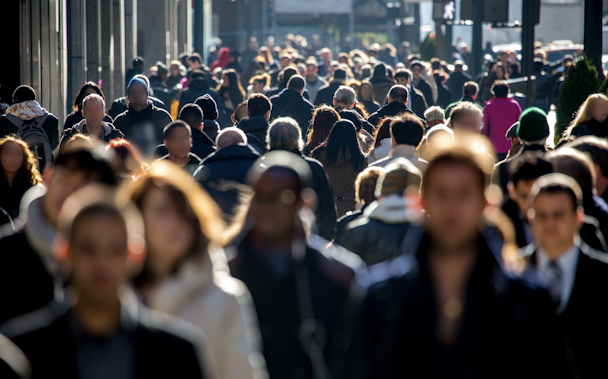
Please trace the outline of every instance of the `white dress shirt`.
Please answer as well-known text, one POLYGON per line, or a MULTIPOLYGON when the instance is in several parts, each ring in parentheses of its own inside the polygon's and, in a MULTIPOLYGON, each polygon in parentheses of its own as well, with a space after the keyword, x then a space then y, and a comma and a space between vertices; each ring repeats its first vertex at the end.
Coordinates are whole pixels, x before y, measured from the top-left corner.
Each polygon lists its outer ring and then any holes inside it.
MULTIPOLYGON (((574 284, 579 255, 579 246, 576 243, 558 258, 556 262, 560 269, 562 274, 561 283, 561 296, 559 305, 556 311, 558 314, 564 311, 568 303, 574 284)), ((549 266, 551 260, 547 254, 539 247, 537 254, 537 263, 538 269, 542 275, 550 276, 551 274, 549 266)))

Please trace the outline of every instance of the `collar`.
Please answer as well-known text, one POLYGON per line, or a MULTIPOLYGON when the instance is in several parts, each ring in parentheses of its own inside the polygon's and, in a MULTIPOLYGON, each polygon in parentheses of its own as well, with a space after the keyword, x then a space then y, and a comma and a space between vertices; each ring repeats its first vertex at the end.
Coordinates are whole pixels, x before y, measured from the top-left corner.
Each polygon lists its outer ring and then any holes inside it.
MULTIPOLYGON (((556 262, 563 273, 568 274, 574 274, 576 270, 578 259, 579 246, 575 243, 564 253, 556 260, 556 262)), ((537 265, 542 271, 547 270, 549 265, 552 261, 544 250, 540 246, 537 251, 537 260, 536 258, 537 265)))
POLYGON ((393 147, 389 153, 389 156, 394 157, 416 157, 417 159, 417 150, 415 146, 403 144, 399 144, 394 147, 393 147))

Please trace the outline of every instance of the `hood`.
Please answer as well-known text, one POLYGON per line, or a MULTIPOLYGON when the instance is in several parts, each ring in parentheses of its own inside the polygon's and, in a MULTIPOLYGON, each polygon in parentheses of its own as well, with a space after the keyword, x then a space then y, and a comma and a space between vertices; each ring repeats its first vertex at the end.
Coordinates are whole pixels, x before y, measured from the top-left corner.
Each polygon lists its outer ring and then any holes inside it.
POLYGON ((46 109, 42 108, 38 102, 33 100, 23 102, 14 104, 7 109, 6 112, 7 115, 12 115, 22 120, 30 120, 47 115, 48 113, 46 109))
POLYGON ((203 119, 204 130, 218 130, 220 129, 220 125, 219 124, 216 120, 207 119, 203 119))
POLYGON ((235 144, 220 149, 205 159, 201 164, 207 164, 224 160, 231 159, 244 159, 253 161, 258 159, 261 155, 252 146, 248 145, 239 144, 235 144))
POLYGON ((224 68, 229 64, 230 56, 230 52, 229 48, 225 47, 221 48, 218 54, 218 58, 217 60, 213 62, 213 66, 218 67, 224 68))
POLYGON ((400 224, 410 222, 410 218, 407 211, 405 199, 403 197, 396 194, 391 194, 384 199, 375 201, 368 206, 363 213, 363 216, 376 220, 386 224, 400 224))
POLYGON ((189 88, 197 90, 205 90, 209 89, 208 81, 204 78, 196 78, 191 81, 189 85, 189 88))
POLYGON ((211 146, 215 146, 215 144, 208 135, 201 131, 197 129, 192 129, 192 137, 193 141, 196 141, 202 144, 211 146))
POLYGON ((257 116, 245 117, 238 123, 237 127, 246 133, 261 132, 266 133, 268 126, 268 121, 263 117, 265 116, 257 116))
MULTIPOLYGON (((101 124, 104 131, 105 135, 108 135, 115 129, 113 125, 108 123, 102 120, 101 124)), ((84 119, 74 126, 79 133, 83 133, 83 129, 86 123, 86 119, 84 119)))

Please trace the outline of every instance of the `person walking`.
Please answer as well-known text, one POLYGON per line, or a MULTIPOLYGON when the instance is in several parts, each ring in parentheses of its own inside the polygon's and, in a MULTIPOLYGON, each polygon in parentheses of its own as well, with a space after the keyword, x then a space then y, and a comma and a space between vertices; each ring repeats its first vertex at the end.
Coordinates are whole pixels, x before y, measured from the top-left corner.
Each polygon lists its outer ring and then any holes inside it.
POLYGON ((578 110, 576 117, 564 133, 565 136, 582 137, 582 136, 591 135, 602 138, 608 138, 608 125, 604 124, 608 117, 608 97, 603 94, 591 94, 585 101, 578 110))
POLYGON ((385 117, 393 117, 405 114, 414 114, 408 106, 408 91, 406 87, 402 85, 395 85, 390 90, 388 94, 388 104, 373 114, 368 118, 368 122, 373 125, 377 126, 380 120, 385 117))
POLYGON ((357 101, 363 105, 368 114, 372 114, 380 109, 380 104, 375 100, 373 86, 369 80, 363 80, 360 85, 357 94, 357 101))
POLYGON ((267 151, 266 137, 273 106, 270 100, 265 95, 259 94, 255 95, 251 96, 247 102, 247 114, 248 116, 239 121, 236 127, 244 132, 247 136, 248 143, 256 148, 261 155, 267 151))
POLYGON ((148 83, 138 77, 134 77, 129 84, 127 94, 129 101, 129 105, 127 110, 116 117, 114 121, 114 126, 122 132, 127 140, 133 143, 144 156, 151 156, 156 146, 160 144, 164 140, 163 130, 166 125, 173 121, 169 113, 163 109, 156 108, 148 98, 148 83))
POLYGON ((404 158, 408 160, 423 174, 427 164, 427 162, 418 157, 418 149, 422 142, 425 132, 422 122, 414 115, 409 115, 405 114, 402 118, 398 118, 390 122, 391 148, 386 158, 380 159, 371 164, 371 166, 381 167, 385 167, 398 158, 404 158))
POLYGON ((508 84, 504 81, 498 80, 494 82, 491 91, 494 98, 486 103, 483 112, 483 126, 481 133, 487 136, 490 141, 493 145, 499 162, 505 159, 511 147, 511 142, 505 137, 508 130, 514 123, 518 121, 522 111, 516 100, 507 97, 510 91, 508 84))
MULTIPOLYGON (((76 97, 72 106, 72 112, 68 115, 66 119, 63 127, 63 131, 73 127, 85 118, 82 113, 83 107, 83 99, 92 94, 97 94, 103 99, 105 105, 105 97, 100 87, 96 84, 92 82, 86 82, 80 89, 76 97)), ((104 109, 104 116, 103 121, 111 124, 113 120, 110 116, 105 114, 105 107, 104 109)))
POLYGON ((357 175, 367 167, 367 163, 365 156, 362 152, 358 141, 354 124, 349 120, 340 120, 334 126, 326 140, 312 152, 312 157, 320 161, 323 165, 331 183, 334 191, 337 212, 337 216, 340 217, 350 211, 356 210, 355 189, 354 185, 357 175))
POLYGON ((306 86, 306 82, 302 76, 298 75, 293 75, 287 84, 287 88, 277 95, 270 97, 272 104, 272 110, 270 119, 274 119, 284 117, 290 117, 297 122, 301 130, 302 135, 307 135, 313 115, 314 107, 312 103, 302 96, 306 86))
POLYGON ((341 118, 334 108, 327 105, 322 105, 315 109, 311 123, 311 128, 310 128, 306 138, 306 144, 303 151, 305 156, 310 156, 313 150, 314 150, 327 139, 335 123, 341 118))

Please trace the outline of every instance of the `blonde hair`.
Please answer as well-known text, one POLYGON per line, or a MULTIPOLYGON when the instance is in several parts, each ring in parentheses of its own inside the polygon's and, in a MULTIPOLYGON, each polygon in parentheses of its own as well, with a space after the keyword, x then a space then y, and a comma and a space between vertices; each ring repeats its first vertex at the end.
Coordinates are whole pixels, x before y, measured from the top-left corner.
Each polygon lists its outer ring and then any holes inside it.
POLYGON ((5 146, 11 143, 17 145, 21 149, 23 160, 20 170, 24 170, 26 173, 29 184, 36 185, 42 183, 43 181, 37 166, 37 162, 35 157, 29 148, 28 144, 18 137, 14 136, 8 136, 0 139, 0 155, 5 146))
POLYGON ((591 94, 580 107, 574 119, 570 124, 562 136, 566 137, 570 136, 574 128, 583 123, 590 121, 593 117, 592 112, 593 108, 598 101, 602 100, 608 104, 608 97, 603 94, 591 94))

